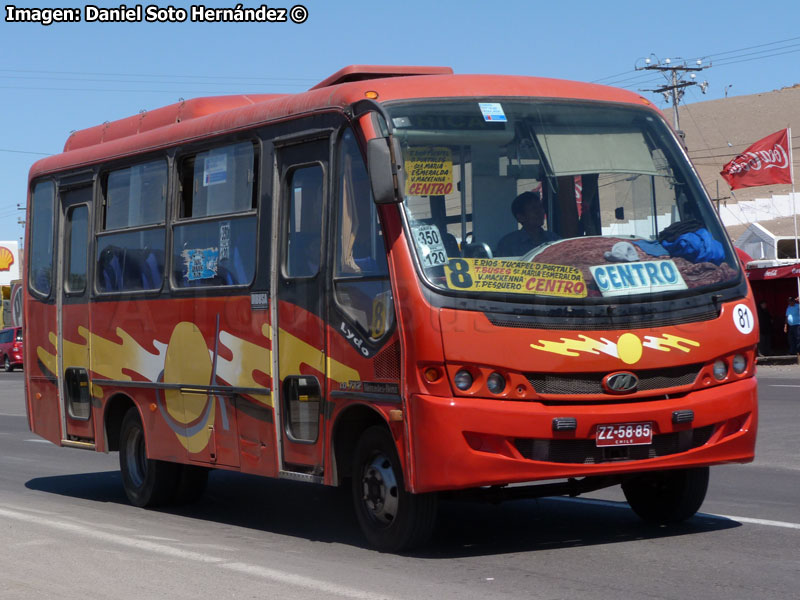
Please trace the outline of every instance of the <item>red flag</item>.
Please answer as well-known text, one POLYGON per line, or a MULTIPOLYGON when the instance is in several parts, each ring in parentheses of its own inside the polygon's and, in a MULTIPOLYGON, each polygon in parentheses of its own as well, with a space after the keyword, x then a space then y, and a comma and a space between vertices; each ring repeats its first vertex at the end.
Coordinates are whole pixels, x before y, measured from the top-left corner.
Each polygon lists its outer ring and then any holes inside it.
POLYGON ((748 187, 785 183, 792 184, 792 178, 790 141, 787 128, 768 136, 756 142, 724 166, 720 173, 733 190, 748 187))

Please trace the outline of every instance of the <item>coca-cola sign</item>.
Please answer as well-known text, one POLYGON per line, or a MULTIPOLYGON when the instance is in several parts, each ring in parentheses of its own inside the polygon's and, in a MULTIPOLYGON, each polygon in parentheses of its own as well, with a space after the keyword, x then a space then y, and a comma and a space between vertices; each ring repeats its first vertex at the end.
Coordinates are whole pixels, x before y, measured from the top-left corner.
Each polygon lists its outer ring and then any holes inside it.
POLYGON ((723 167, 721 174, 734 190, 746 187, 786 183, 792 183, 791 155, 788 128, 761 139, 752 145, 723 167))

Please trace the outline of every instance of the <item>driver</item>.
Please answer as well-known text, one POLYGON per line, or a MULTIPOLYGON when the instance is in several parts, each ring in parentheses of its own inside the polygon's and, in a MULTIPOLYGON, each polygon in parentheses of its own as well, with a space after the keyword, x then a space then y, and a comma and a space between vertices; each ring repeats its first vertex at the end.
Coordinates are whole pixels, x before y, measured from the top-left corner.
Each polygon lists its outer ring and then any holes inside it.
POLYGON ((511 205, 511 212, 522 227, 506 235, 499 241, 495 256, 522 256, 534 248, 547 242, 558 240, 558 236, 553 233, 542 228, 544 221, 544 210, 539 192, 528 191, 516 196, 511 205))

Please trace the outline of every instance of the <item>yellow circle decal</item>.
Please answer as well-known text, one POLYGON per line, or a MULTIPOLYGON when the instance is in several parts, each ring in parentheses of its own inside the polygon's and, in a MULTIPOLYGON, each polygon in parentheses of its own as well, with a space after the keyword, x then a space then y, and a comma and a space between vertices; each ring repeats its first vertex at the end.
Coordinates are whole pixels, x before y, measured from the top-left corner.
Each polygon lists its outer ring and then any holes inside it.
POLYGON ((642 341, 635 335, 630 333, 626 333, 619 337, 617 344, 618 357, 627 364, 633 364, 639 361, 642 355, 642 341))

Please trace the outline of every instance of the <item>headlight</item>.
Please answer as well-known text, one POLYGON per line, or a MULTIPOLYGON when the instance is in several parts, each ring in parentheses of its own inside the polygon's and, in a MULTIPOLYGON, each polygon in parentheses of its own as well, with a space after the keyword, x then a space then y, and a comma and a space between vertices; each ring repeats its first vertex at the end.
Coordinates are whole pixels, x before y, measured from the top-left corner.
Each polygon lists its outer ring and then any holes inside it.
POLYGON ((740 354, 734 356, 732 363, 732 366, 735 373, 740 374, 746 370, 747 366, 747 358, 740 354))
POLYGON ((725 379, 728 373, 728 368, 726 363, 722 360, 717 360, 713 366, 713 372, 714 376, 717 380, 721 380, 725 379))
POLYGON ((454 377, 454 381, 455 385, 459 390, 463 391, 467 391, 472 386, 473 382, 473 378, 471 374, 463 369, 458 371, 454 377))
POLYGON ((498 394, 502 393, 505 387, 505 378, 500 374, 496 372, 492 372, 487 379, 487 386, 490 392, 494 394, 498 394))

